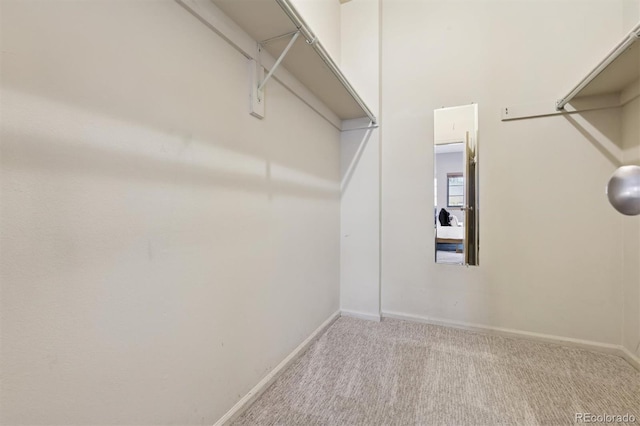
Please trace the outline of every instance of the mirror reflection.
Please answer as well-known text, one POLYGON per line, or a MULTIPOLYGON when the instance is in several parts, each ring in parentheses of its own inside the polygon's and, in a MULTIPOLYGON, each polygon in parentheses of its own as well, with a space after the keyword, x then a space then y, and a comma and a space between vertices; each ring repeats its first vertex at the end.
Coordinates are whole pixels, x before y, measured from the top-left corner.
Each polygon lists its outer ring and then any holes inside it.
POLYGON ((478 265, 478 184, 477 117, 477 105, 465 105, 465 106, 437 109, 434 113, 434 169, 435 259, 437 263, 478 265))

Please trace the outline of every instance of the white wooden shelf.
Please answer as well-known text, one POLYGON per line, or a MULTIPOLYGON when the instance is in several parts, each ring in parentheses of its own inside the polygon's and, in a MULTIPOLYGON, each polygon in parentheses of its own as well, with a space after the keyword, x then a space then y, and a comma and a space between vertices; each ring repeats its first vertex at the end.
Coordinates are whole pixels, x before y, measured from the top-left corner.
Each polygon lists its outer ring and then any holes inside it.
POLYGON ((616 95, 620 96, 620 104, 625 103, 639 94, 628 93, 632 91, 637 92, 637 82, 640 78, 640 23, 633 28, 633 30, 620 42, 564 97, 557 102, 558 109, 563 109, 568 102, 586 97, 616 95))
POLYGON ((502 108, 501 115, 503 121, 545 116, 607 108, 613 108, 622 106, 640 95, 640 22, 565 96, 557 101, 554 106, 549 103, 518 105, 502 108))
POLYGON ((606 68, 587 85, 578 92, 575 97, 577 99, 585 96, 589 96, 613 94, 620 94, 626 89, 632 86, 632 84, 640 78, 640 43, 636 42, 606 68))
MULTIPOLYGON (((210 0, 209 7, 200 0, 177 0, 207 25, 224 37, 250 59, 254 59, 267 69, 274 68, 274 61, 270 58, 278 58, 285 49, 296 31, 300 34, 282 60, 283 71, 291 75, 341 120, 367 118, 375 125, 377 121, 375 116, 352 86, 318 39, 288 0, 210 0), (252 47, 247 46, 247 37, 238 37, 238 28, 255 41, 252 47), (220 17, 216 11, 221 11, 225 17, 220 17), (211 8, 212 3, 216 8, 211 8)), ((279 75, 280 69, 275 75, 279 75)))

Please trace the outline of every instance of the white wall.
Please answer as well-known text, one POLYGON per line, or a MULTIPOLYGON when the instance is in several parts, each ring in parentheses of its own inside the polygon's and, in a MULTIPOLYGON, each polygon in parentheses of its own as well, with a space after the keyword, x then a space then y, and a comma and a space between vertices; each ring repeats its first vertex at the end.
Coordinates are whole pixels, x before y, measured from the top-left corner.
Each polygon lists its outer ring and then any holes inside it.
MULTIPOLYGON (((632 353, 640 357, 640 264, 638 260, 640 256, 640 217, 623 217, 624 235, 624 314, 623 345, 632 353)), ((623 141, 623 163, 628 164, 640 165, 640 99, 635 99, 634 101, 624 106, 622 111, 623 141)), ((623 30, 628 31, 640 21, 640 0, 623 0, 623 30)))
POLYGON ((341 5, 341 69, 345 75, 372 111, 379 116, 380 94, 380 75, 379 71, 380 65, 380 4, 379 0, 350 0, 341 5))
MULTIPOLYGON (((623 216, 624 236, 623 244, 624 256, 624 317, 623 344, 631 352, 640 357, 640 261, 640 216, 631 217, 623 216)), ((622 119, 624 158, 624 163, 640 165, 640 97, 624 106, 622 110, 623 115, 622 119)))
POLYGON ((475 122, 476 116, 475 107, 472 105, 465 105, 463 106, 452 106, 436 110, 434 113, 434 144, 446 144, 454 142, 462 142, 466 141, 466 135, 468 131, 473 139, 477 125, 475 122))
POLYGON ((459 222, 464 222, 464 213, 460 208, 450 207, 447 206, 447 184, 448 182, 447 175, 453 173, 463 173, 464 165, 463 154, 461 151, 456 153, 444 153, 436 154, 435 165, 436 169, 437 189, 438 192, 437 197, 438 204, 435 211, 436 218, 442 208, 446 209, 451 214, 457 218, 459 222))
POLYGON ((423 1, 383 0, 382 90, 384 125, 382 148, 382 310, 609 343, 621 343, 622 305, 622 218, 608 205, 603 189, 618 160, 607 150, 621 143, 619 109, 508 122, 500 122, 500 107, 541 102, 552 104, 567 91, 622 37, 622 2, 606 0, 541 2, 537 1, 423 1), (480 266, 467 268, 433 263, 433 186, 430 178, 433 174, 433 110, 445 106, 473 103, 479 104, 480 194, 480 266))
POLYGON ((627 32, 631 30, 640 20, 640 0, 623 0, 623 9, 622 13, 623 25, 623 30, 627 32))
MULTIPOLYGON (((346 131, 341 134, 342 195, 341 202, 341 310, 363 315, 369 318, 379 318, 380 305, 380 129, 346 131)), ((351 0, 341 6, 342 57, 341 62, 343 71, 380 121, 379 110, 379 0, 351 0)), ((368 120, 354 120, 347 124, 354 127, 368 126, 368 120)))
POLYGON ((272 79, 267 116, 262 122, 248 115, 247 60, 174 1, 93 1, 2 1, 2 114, 0 242, 1 320, 1 415, 3 424, 212 424, 339 307, 339 134, 332 126, 272 79))

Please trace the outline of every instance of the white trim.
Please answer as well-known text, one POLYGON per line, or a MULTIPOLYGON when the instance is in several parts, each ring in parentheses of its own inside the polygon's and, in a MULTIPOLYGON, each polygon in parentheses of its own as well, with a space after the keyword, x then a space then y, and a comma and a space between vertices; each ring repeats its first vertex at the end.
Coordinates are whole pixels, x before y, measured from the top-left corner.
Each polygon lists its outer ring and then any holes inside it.
POLYGON ((436 325, 502 336, 509 337, 513 337, 580 348, 621 357, 638 370, 640 370, 640 359, 633 354, 621 345, 610 344, 545 334, 485 325, 430 317, 426 317, 398 312, 386 312, 382 311, 382 317, 436 325))
POLYGON ((365 320, 369 320, 379 322, 381 321, 381 315, 379 314, 371 314, 357 311, 347 310, 341 310, 340 312, 341 316, 356 318, 365 320))
POLYGON ((621 356, 630 364, 638 370, 640 371, 640 358, 632 353, 630 350, 623 346, 621 346, 621 356))
POLYGON ((287 368, 307 350, 311 344, 331 326, 340 316, 340 311, 336 311, 324 322, 306 339, 296 348, 279 364, 270 372, 225 414, 213 425, 216 426, 221 426, 229 424, 235 420, 255 402, 287 368))

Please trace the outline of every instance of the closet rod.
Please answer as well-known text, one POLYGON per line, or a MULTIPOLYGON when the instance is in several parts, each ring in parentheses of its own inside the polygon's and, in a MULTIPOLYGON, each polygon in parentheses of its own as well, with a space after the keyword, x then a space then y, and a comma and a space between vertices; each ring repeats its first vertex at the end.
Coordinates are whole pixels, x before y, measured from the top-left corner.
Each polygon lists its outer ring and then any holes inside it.
POLYGON ((332 59, 322 45, 318 42, 316 37, 311 31, 306 23, 291 4, 289 0, 275 0, 294 24, 300 31, 307 41, 313 48, 329 69, 336 77, 351 96, 370 119, 373 124, 377 124, 377 119, 345 77, 332 59))
POLYGON ((590 83, 608 66, 616 59, 628 48, 640 38, 640 23, 638 23, 618 45, 616 45, 596 67, 591 71, 564 97, 557 101, 556 106, 556 110, 563 110, 566 104, 570 102, 576 95, 590 83))

